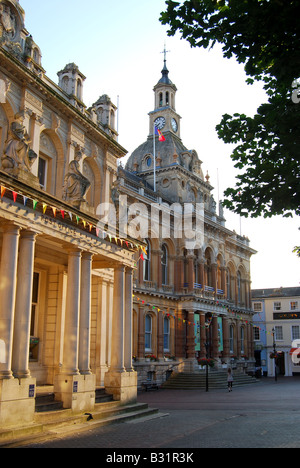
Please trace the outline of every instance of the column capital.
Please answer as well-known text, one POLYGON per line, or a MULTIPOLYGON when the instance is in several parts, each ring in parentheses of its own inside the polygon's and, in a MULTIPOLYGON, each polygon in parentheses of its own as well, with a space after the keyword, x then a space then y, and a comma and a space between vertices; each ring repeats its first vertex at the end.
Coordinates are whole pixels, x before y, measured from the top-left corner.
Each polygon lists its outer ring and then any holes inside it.
POLYGON ((114 269, 115 271, 122 272, 124 273, 126 268, 124 264, 119 264, 115 266, 114 269))
POLYGON ((68 255, 76 257, 80 257, 82 253, 82 250, 74 246, 68 246, 66 249, 66 250, 68 254, 68 255))
POLYGON ((21 238, 23 239, 27 238, 30 239, 35 240, 35 239, 38 234, 37 232, 27 229, 22 229, 20 233, 21 238))
POLYGON ((8 233, 19 235, 21 227, 13 222, 6 222, 4 221, 0 223, 0 227, 2 228, 3 232, 8 233))
POLYGON ((84 251, 82 251, 82 259, 90 260, 92 261, 94 254, 90 252, 84 251))

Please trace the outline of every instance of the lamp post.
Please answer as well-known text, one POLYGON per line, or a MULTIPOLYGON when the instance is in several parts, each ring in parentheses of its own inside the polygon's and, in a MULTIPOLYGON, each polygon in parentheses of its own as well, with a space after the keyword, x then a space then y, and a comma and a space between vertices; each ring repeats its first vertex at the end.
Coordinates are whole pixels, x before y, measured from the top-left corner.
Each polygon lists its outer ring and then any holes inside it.
POLYGON ((275 382, 277 382, 277 371, 276 354, 276 350, 275 333, 275 328, 272 329, 273 341, 273 348, 274 358, 275 374, 275 382))

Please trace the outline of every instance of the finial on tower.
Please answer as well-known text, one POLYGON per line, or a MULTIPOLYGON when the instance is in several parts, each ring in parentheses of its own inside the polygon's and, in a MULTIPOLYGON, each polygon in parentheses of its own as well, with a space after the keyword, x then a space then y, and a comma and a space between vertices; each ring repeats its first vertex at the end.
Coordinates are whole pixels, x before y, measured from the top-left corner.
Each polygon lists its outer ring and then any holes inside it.
POLYGON ((164 55, 164 68, 168 68, 166 67, 167 57, 167 53, 170 53, 170 51, 167 51, 166 48, 166 42, 164 45, 164 49, 161 53, 165 54, 164 55))

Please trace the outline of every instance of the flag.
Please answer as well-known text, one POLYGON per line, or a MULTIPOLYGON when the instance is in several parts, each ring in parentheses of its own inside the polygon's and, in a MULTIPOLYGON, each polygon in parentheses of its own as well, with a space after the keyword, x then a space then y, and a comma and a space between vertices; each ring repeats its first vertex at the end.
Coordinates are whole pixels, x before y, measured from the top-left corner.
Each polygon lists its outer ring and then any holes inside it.
POLYGON ((166 140, 161 131, 155 126, 155 134, 159 136, 159 141, 164 142, 162 141, 166 141, 166 140))

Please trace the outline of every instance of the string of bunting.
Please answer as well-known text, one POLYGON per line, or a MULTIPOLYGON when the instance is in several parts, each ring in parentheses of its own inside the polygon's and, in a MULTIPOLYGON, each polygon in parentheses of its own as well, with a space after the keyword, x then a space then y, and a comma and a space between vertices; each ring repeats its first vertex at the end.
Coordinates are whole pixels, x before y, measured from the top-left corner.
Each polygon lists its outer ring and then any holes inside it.
POLYGON ((4 197, 5 193, 9 191, 11 192, 14 203, 16 203, 18 196, 21 197, 24 207, 29 205, 28 204, 29 199, 32 203, 32 207, 35 212, 38 208, 38 205, 41 205, 41 210, 43 214, 52 215, 55 219, 59 212, 63 220, 64 220, 68 217, 72 222, 76 221, 77 225, 83 224, 84 229, 88 229, 90 233, 94 230, 97 237, 102 237, 103 240, 115 241, 116 244, 120 243, 122 247, 126 246, 129 250, 135 247, 138 249, 141 248, 145 254, 147 253, 144 247, 140 247, 139 244, 135 244, 132 242, 113 235, 104 230, 102 230, 94 224, 90 223, 71 211, 67 211, 37 200, 33 199, 2 185, 0 187, 1 200, 4 197))

